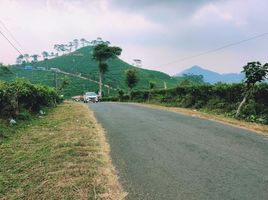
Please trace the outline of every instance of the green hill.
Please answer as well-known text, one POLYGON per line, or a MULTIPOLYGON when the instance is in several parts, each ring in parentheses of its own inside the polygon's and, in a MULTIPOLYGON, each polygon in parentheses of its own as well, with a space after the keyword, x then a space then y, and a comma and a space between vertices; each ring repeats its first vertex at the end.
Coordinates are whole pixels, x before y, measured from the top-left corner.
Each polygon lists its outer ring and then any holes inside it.
MULTIPOLYGON (((92 55, 93 47, 88 46, 71 53, 47 60, 38 62, 33 65, 34 69, 40 68, 41 67, 46 69, 57 68, 61 70, 75 75, 79 75, 98 81, 98 73, 97 62, 92 59, 92 55)), ((126 69, 135 68, 119 58, 108 60, 109 70, 105 75, 104 79, 104 83, 116 89, 120 89, 127 90, 125 83, 125 73, 126 69)), ((166 74, 158 71, 149 70, 137 68, 139 79, 140 80, 136 88, 137 89, 148 89, 149 81, 153 81, 156 82, 156 88, 160 89, 164 87, 164 81, 169 89, 176 86, 178 81, 166 74)), ((9 80, 13 79, 17 76, 20 77, 24 77, 29 79, 33 82, 40 82, 51 86, 55 86, 55 73, 51 71, 38 70, 25 70, 21 67, 15 67, 15 66, 10 69, 14 73, 11 75, 0 76, 0 79, 5 80, 9 80)), ((94 91, 98 91, 98 86, 96 83, 85 80, 75 77, 69 77, 70 84, 63 92, 66 97, 77 95, 89 90, 94 91)), ((64 77, 64 75, 58 75, 59 80, 64 77)), ((104 89, 105 94, 107 95, 107 89, 104 89)), ((111 90, 111 94, 115 94, 115 92, 111 90)))

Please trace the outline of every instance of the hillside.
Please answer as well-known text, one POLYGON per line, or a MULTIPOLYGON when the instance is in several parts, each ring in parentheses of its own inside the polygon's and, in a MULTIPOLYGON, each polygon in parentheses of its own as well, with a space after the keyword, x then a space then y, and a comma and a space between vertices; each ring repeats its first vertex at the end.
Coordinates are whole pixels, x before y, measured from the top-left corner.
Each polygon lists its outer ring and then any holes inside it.
MULTIPOLYGON (((57 68, 64 71, 76 74, 82 73, 80 74, 84 76, 88 77, 94 80, 98 80, 98 73, 97 62, 92 59, 92 55, 93 47, 87 46, 76 51, 72 53, 68 54, 44 61, 39 62, 33 65, 34 67, 57 68)), ((114 88, 127 89, 125 83, 124 79, 126 70, 134 67, 118 58, 108 60, 109 69, 104 78, 104 83, 109 85, 114 88)), ((157 71, 148 70, 139 68, 135 68, 138 70, 140 81, 137 86, 138 89, 144 89, 148 88, 148 81, 152 80, 156 82, 158 88, 163 88, 164 82, 166 82, 168 87, 174 87, 177 83, 175 79, 164 73, 157 71)))
MULTIPOLYGON (((56 84, 55 72, 49 70, 52 68, 57 68, 63 71, 76 75, 80 75, 87 78, 98 81, 98 73, 97 62, 92 59, 92 53, 93 47, 87 46, 69 54, 67 54, 44 61, 42 61, 32 64, 34 70, 26 70, 21 66, 14 66, 10 69, 13 74, 0 74, 0 80, 12 80, 18 77, 23 77, 29 79, 34 83, 42 83, 51 86, 55 86, 56 84), (48 70, 36 70, 40 67, 44 68, 48 70)), ((108 61, 109 67, 109 71, 105 74, 104 83, 116 89, 128 90, 125 84, 125 72, 126 70, 134 67, 118 58, 108 61)), ((138 72, 139 82, 136 89, 148 89, 148 85, 149 81, 156 81, 156 88, 160 89, 164 87, 164 82, 166 82, 167 87, 170 88, 177 86, 177 80, 162 72, 138 68, 136 68, 138 72)), ((68 76, 70 84, 61 92, 68 98, 75 95, 80 95, 86 91, 98 91, 98 84, 75 77, 68 76)), ((58 86, 65 75, 57 73, 57 78, 58 86)), ((116 91, 112 90, 111 89, 110 94, 116 94, 116 91)), ((107 88, 104 88, 104 94, 107 95, 107 88)))
POLYGON ((206 82, 208 82, 212 84, 219 82, 228 83, 238 83, 242 81, 244 77, 245 76, 241 73, 232 73, 222 74, 209 70, 203 68, 198 66, 193 66, 175 75, 176 77, 180 77, 183 74, 190 74, 199 75, 203 75, 205 83, 206 82))

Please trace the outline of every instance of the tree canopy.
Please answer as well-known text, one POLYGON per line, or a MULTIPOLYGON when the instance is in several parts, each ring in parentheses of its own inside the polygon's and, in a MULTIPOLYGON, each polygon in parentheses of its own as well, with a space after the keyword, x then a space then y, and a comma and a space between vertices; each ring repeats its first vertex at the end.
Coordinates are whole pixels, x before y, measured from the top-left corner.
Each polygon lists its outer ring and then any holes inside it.
POLYGON ((100 62, 104 62, 111 58, 115 58, 115 57, 120 55, 122 51, 123 50, 119 47, 116 47, 108 46, 108 44, 99 44, 95 46, 93 50, 93 59, 94 59, 100 62))
POLYGON ((126 82, 127 86, 131 89, 133 89, 133 87, 135 87, 139 80, 137 75, 137 71, 134 69, 130 69, 126 71, 126 82))

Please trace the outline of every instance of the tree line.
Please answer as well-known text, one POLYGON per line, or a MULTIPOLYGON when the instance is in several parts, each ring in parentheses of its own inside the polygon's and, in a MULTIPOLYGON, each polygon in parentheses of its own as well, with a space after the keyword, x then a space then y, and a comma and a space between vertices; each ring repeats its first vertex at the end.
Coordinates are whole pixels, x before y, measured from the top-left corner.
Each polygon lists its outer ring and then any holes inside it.
POLYGON ((97 38, 97 39, 89 41, 84 38, 79 39, 75 39, 71 41, 66 44, 54 44, 53 49, 55 50, 50 52, 46 51, 43 51, 40 55, 38 54, 32 54, 32 55, 25 53, 27 54, 22 54, 17 57, 16 60, 16 64, 21 65, 21 64, 34 63, 38 62, 41 59, 46 60, 50 58, 54 58, 67 53, 70 53, 77 50, 79 48, 87 46, 95 46, 99 44, 105 44, 109 45, 110 43, 109 41, 105 41, 100 37, 97 38))

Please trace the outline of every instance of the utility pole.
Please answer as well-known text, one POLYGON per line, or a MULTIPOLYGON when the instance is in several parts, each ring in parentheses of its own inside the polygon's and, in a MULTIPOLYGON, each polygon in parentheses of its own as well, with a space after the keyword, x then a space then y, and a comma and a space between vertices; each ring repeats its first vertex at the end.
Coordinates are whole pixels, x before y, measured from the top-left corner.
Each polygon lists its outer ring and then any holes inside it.
POLYGON ((55 70, 54 75, 54 80, 56 91, 58 89, 58 85, 57 76, 57 72, 55 70))
POLYGON ((167 89, 167 85, 165 81, 164 83, 164 87, 165 91, 167 89))

